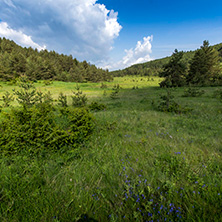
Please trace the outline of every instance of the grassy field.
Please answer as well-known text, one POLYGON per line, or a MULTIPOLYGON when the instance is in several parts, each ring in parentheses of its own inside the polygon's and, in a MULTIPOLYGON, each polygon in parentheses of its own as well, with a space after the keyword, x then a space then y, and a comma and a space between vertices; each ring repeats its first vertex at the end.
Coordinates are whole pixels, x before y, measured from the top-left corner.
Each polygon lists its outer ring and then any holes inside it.
MULTIPOLYGON (((164 89, 158 88, 159 78, 137 77, 120 77, 111 82, 104 83, 108 88, 101 88, 101 83, 85 83, 79 84, 81 90, 87 95, 88 103, 95 101, 107 105, 107 110, 92 113, 96 119, 96 128, 89 141, 74 149, 67 152, 63 150, 55 153, 45 152, 38 156, 16 155, 0 157, 0 221, 54 221, 58 222, 69 221, 200 221, 222 221, 221 210, 222 206, 222 103, 213 94, 220 87, 204 87, 205 93, 200 97, 181 97, 184 93, 184 88, 173 89, 174 100, 182 106, 192 108, 191 112, 184 114, 179 114, 158 111, 156 108, 160 102, 160 95, 166 93, 164 89), (119 84, 121 88, 117 98, 111 100, 110 95, 115 84, 119 84)), ((34 84, 37 89, 45 92, 50 91, 56 101, 60 92, 70 96, 76 87, 75 83, 54 82, 46 87, 42 81, 34 84)), ((0 97, 7 91, 11 92, 16 86, 0 82, 0 97)), ((0 118, 3 118, 3 112, 8 112, 10 108, 3 108, 0 118)), ((17 102, 13 101, 12 105, 17 106, 17 102)), ((71 99, 67 98, 70 105, 71 99)))

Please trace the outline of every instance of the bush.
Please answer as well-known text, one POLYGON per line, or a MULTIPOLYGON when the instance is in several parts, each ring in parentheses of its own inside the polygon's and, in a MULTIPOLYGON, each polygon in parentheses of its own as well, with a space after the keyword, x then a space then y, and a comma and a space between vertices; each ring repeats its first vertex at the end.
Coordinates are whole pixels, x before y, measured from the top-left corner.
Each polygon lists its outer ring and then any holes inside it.
POLYGON ((99 111, 107 109, 105 108, 107 107, 103 104, 99 104, 98 102, 93 102, 89 105, 89 109, 93 111, 99 111))
POLYGON ((199 97, 205 93, 205 91, 203 90, 198 89, 200 88, 196 88, 188 87, 190 88, 185 88, 184 90, 184 94, 181 96, 186 97, 199 97))
POLYGON ((66 94, 65 96, 61 91, 58 98, 58 105, 62 107, 68 107, 67 98, 66 94))
POLYGON ((213 95, 214 99, 215 97, 218 98, 222 103, 222 89, 218 89, 214 91, 213 95))
POLYGON ((0 122, 0 152, 7 154, 17 153, 23 151, 33 153, 38 153, 44 150, 55 151, 60 149, 63 147, 74 147, 79 144, 85 141, 89 137, 92 132, 94 127, 94 123, 92 115, 87 110, 83 108, 73 109, 69 109, 66 113, 66 124, 62 123, 61 119, 65 120, 63 116, 56 115, 53 106, 50 106, 46 103, 40 103, 29 108, 12 109, 10 114, 6 114, 5 118, 1 124, 0 122))
POLYGON ((49 80, 44 80, 43 82, 45 86, 47 86, 53 84, 53 81, 49 80))
POLYGON ((7 90, 4 95, 3 95, 1 100, 3 101, 4 105, 4 107, 9 107, 11 102, 15 100, 14 99, 12 95, 10 95, 10 94, 7 90))
POLYGON ((72 100, 72 104, 74 107, 78 107, 85 106, 87 102, 87 98, 86 95, 84 95, 80 89, 80 88, 77 84, 76 90, 78 91, 76 92, 73 91, 73 94, 75 95, 71 96, 72 100))
POLYGON ((192 109, 184 107, 183 107, 175 101, 174 102, 174 97, 168 89, 166 95, 163 95, 160 97, 162 101, 160 101, 158 107, 156 108, 160 111, 165 112, 169 112, 180 113, 178 114, 182 113, 186 113, 191 111, 192 109))
POLYGON ((100 88, 104 89, 107 88, 108 88, 107 85, 108 84, 102 83, 101 84, 100 88))
POLYGON ((112 89, 112 93, 111 91, 110 98, 113 99, 117 99, 119 96, 120 87, 118 83, 116 86, 115 84, 113 88, 112 89))

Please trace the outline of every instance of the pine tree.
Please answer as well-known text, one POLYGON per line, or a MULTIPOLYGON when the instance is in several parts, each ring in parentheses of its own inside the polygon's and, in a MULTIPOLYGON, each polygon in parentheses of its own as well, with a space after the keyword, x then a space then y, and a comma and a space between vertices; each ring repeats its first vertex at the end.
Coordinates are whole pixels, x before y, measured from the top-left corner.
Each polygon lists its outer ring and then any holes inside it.
POLYGON ((218 79, 220 75, 221 70, 220 67, 219 59, 220 59, 218 51, 210 47, 209 42, 205 40, 203 44, 199 50, 197 50, 193 58, 190 63, 190 67, 188 76, 187 77, 187 82, 188 84, 199 85, 211 85, 215 83, 218 79))
POLYGON ((158 75, 161 77, 165 77, 165 80, 160 83, 160 87, 172 87, 183 86, 185 83, 186 68, 185 64, 181 61, 182 58, 184 53, 181 51, 179 52, 176 48, 169 62, 165 65, 164 64, 163 71, 158 75))

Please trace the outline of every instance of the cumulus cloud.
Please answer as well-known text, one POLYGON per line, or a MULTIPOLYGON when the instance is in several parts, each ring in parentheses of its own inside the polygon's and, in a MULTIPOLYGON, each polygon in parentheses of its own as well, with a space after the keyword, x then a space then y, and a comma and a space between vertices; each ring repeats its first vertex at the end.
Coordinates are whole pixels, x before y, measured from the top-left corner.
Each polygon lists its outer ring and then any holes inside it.
POLYGON ((143 41, 138 41, 135 48, 132 48, 128 50, 126 49, 125 51, 126 55, 118 62, 109 62, 108 65, 105 61, 103 64, 99 64, 102 66, 100 67, 106 68, 112 70, 118 69, 122 69, 130 66, 135 64, 142 63, 146 62, 151 60, 150 54, 152 53, 152 45, 151 43, 153 39, 153 36, 148 36, 143 38, 143 41))
POLYGON ((0 22, 0 36, 8 39, 13 40, 18 44, 22 46, 27 47, 37 48, 38 50, 42 50, 46 48, 45 46, 41 46, 34 42, 33 41, 31 37, 31 36, 26 35, 21 31, 17 31, 10 28, 6 22, 0 22))
POLYGON ((40 45, 46 45, 48 50, 54 50, 62 53, 71 54, 81 60, 86 60, 94 62, 107 58, 108 54, 112 47, 114 39, 118 36, 122 27, 117 20, 118 13, 108 9, 102 4, 96 3, 96 0, 22 0, 18 1, 14 0, 4 0, 0 2, 0 19, 11 27, 10 29, 20 34, 25 33, 32 40, 40 45))

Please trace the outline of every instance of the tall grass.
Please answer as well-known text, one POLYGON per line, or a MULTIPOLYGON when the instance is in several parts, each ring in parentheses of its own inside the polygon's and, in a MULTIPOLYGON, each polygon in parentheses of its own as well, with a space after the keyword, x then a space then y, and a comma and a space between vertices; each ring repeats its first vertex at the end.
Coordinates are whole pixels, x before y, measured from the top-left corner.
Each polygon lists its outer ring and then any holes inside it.
MULTIPOLYGON (((106 89, 100 87, 102 83, 89 83, 79 84, 81 90, 87 95, 89 102, 96 101, 103 103, 107 106, 107 110, 94 113, 97 125, 94 133, 89 141, 72 150, 66 151, 62 149, 56 153, 44 152, 37 156, 22 154, 10 156, 1 156, 0 161, 0 221, 117 221, 221 221, 222 197, 222 161, 221 157, 222 149, 222 113, 222 105, 217 98, 212 97, 216 88, 204 88, 205 94, 198 98, 182 97, 184 89, 174 89, 172 93, 179 104, 188 106, 194 110, 187 114, 164 113, 155 110, 153 103, 158 103, 161 94, 166 92, 158 87, 159 78, 150 79, 143 77, 122 77, 106 84, 106 89), (118 99, 112 100, 109 96, 115 84, 119 84, 121 88, 118 99)), ((75 88, 76 84, 70 83, 55 82, 49 86, 45 86, 40 82, 35 85, 43 91, 50 91, 57 100, 60 91, 69 96, 75 88)), ((5 90, 9 91, 16 86, 10 86, 1 82, 0 97, 5 90)), ((2 112, 6 112, 8 108, 3 108, 2 112)), ((68 96, 69 105, 72 101, 68 96)))

